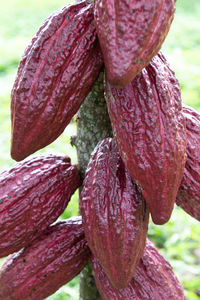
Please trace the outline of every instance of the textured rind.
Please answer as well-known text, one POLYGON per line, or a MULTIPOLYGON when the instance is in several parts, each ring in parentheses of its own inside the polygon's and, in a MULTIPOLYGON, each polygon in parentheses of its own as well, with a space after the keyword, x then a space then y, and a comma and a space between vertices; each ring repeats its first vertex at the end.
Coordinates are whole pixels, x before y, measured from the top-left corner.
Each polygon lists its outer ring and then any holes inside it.
POLYGON ((141 192, 137 186, 132 180, 119 154, 116 142, 111 138, 107 138, 98 144, 93 152, 87 169, 82 192, 80 204, 85 234, 89 246, 92 252, 98 259, 101 263, 107 275, 114 286, 118 288, 124 288, 128 284, 132 277, 136 266, 143 253, 145 245, 149 216, 148 210, 141 192))
POLYGON ((86 264, 90 256, 90 252, 85 239, 81 219, 81 217, 74 217, 65 221, 59 222, 55 225, 48 228, 40 237, 35 240, 27 247, 9 257, 0 270, 0 299, 8 300, 12 299, 41 300, 54 293, 57 289, 71 280, 77 275, 79 274, 86 264))
POLYGON ((187 146, 187 158, 185 166, 183 179, 177 196, 176 203, 178 205, 193 217, 200 221, 200 114, 192 108, 187 106, 183 106, 183 113, 186 119, 187 146))
POLYGON ((11 99, 11 127, 12 133, 11 150, 11 154, 14 159, 18 161, 23 159, 29 155, 51 143, 61 134, 81 105, 91 88, 98 75, 103 64, 102 57, 93 20, 93 5, 88 3, 88 0, 83 2, 65 7, 51 15, 45 22, 39 30, 26 50, 19 66, 17 76, 12 90, 11 99))
POLYGON ((108 82, 106 82, 106 98, 114 136, 116 138, 121 156, 133 179, 139 183, 143 190, 143 194, 150 210, 154 223, 159 224, 163 224, 169 220, 183 175, 186 158, 186 138, 185 119, 182 113, 181 97, 179 84, 173 72, 169 67, 166 60, 160 52, 151 62, 126 88, 122 89, 112 88, 108 82))
POLYGON ((0 257, 6 256, 20 249, 28 244, 58 218, 65 209, 69 201, 71 196, 80 185, 80 179, 77 167, 70 164, 70 157, 50 155, 43 156, 41 155, 25 161, 18 163, 11 169, 0 174, 0 257))
POLYGON ((112 286, 107 277, 103 269, 97 259, 92 255, 92 262, 96 284, 99 291, 101 295, 103 300, 171 300, 186 300, 183 290, 171 267, 168 262, 164 259, 155 247, 151 242, 147 240, 146 245, 143 256, 140 261, 137 267, 133 277, 131 281, 128 286, 124 289, 116 289, 112 286))
POLYGON ((158 52, 160 49, 170 28, 171 23, 174 17, 175 7, 175 0, 140 0, 136 1, 124 0, 120 1, 110 0, 95 0, 94 17, 99 40, 103 55, 106 69, 106 76, 111 85, 118 87, 124 87, 131 82, 134 78, 150 61, 158 52))

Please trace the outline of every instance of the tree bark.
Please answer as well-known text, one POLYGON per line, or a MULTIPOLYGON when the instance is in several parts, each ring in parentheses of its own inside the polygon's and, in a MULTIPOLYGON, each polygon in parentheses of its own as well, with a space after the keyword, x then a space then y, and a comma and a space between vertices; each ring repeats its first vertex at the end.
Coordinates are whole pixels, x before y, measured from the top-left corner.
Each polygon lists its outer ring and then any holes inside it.
MULTIPOLYGON (((90 93, 79 110, 77 120, 77 137, 72 140, 72 144, 75 144, 77 149, 78 159, 82 180, 84 179, 85 173, 90 157, 91 153, 99 141, 112 136, 112 130, 110 120, 108 115, 107 108, 104 96, 104 87, 103 83, 104 73, 102 70, 90 93)), ((94 279, 92 272, 91 261, 82 272, 80 275, 80 300, 100 300, 101 298, 96 287, 94 279)))

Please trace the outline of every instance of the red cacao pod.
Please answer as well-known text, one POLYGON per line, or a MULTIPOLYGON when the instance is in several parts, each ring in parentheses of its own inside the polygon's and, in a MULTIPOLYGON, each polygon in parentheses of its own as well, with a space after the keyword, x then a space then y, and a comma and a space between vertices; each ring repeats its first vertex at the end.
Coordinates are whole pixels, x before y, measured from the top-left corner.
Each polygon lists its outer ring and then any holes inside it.
POLYGON ((80 185, 80 180, 77 168, 70 163, 70 157, 48 155, 46 156, 40 156, 18 163, 10 170, 0 174, 0 189, 1 193, 0 208, 0 257, 6 256, 20 249, 28 244, 57 219, 67 206, 71 196, 80 185))
POLYGON ((187 158, 185 166, 183 179, 181 183, 176 201, 177 206, 178 205, 193 217, 200 221, 200 114, 196 111, 190 107, 183 106, 183 112, 186 119, 187 146, 187 158))
POLYGON ((12 131, 11 154, 14 159, 18 161, 23 159, 29 155, 51 143, 61 134, 79 108, 82 103, 89 92, 101 69, 103 62, 97 39, 96 31, 93 20, 93 5, 86 0, 80 3, 67 6, 51 15, 39 30, 26 51, 19 66, 17 77, 12 90, 11 101, 11 126, 12 131))
POLYGON ((9 257, 0 271, 0 299, 8 300, 12 299, 41 300, 54 293, 57 289, 71 280, 77 275, 79 274, 86 264, 90 256, 90 252, 85 239, 81 219, 81 217, 74 217, 65 221, 59 222, 55 225, 50 227, 39 237, 35 240, 27 247, 9 257))
POLYGON ((142 0, 134 1, 122 0, 118 1, 112 0, 96 0, 94 12, 95 18, 95 23, 99 40, 103 55, 106 71, 106 76, 111 85, 118 87, 124 87, 131 82, 134 78, 150 61, 159 51, 168 32, 172 21, 174 17, 175 7, 175 0, 142 0))
POLYGON ((118 288, 124 288, 128 284, 132 277, 136 266, 143 253, 145 245, 148 223, 149 214, 142 194, 137 186, 132 180, 119 154, 116 142, 111 138, 107 138, 98 144, 93 153, 87 169, 80 202, 85 234, 89 246, 92 252, 101 263, 112 284, 118 288))
POLYGON ((151 62, 126 88, 122 89, 112 88, 106 81, 106 97, 109 114, 111 119, 114 137, 116 138, 121 156, 133 179, 137 181, 141 186, 143 190, 143 194, 150 210, 154 223, 159 224, 163 224, 169 220, 183 175, 186 158, 186 145, 185 120, 182 113, 182 109, 180 89, 178 82, 173 72, 169 67, 166 60, 160 52, 151 62))
POLYGON ((124 289, 117 289, 112 286, 107 277, 103 269, 97 259, 92 255, 92 262, 96 284, 99 291, 101 295, 103 300, 168 300, 166 299, 175 300, 186 300, 183 290, 171 267, 168 262, 164 259, 158 251, 153 245, 153 244, 147 241, 143 256, 140 261, 136 269, 133 277, 131 281, 128 286, 124 289))

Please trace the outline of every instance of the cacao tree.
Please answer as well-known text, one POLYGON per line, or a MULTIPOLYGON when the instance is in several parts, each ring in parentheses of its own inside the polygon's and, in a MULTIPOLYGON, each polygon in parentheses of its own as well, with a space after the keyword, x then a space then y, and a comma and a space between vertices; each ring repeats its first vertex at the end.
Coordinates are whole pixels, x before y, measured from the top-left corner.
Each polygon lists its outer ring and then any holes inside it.
POLYGON ((25 51, 19 66, 11 95, 11 155, 18 163, 10 170, 2 173, 0 177, 1 194, 0 211, 1 220, 0 253, 2 257, 11 254, 0 271, 0 299, 44 299, 81 272, 80 277, 80 299, 86 300, 101 299, 107 300, 130 299, 186 299, 182 288, 171 267, 147 238, 149 212, 155 224, 165 224, 170 218, 175 202, 194 218, 199 219, 200 162, 199 157, 199 114, 191 109, 182 106, 179 83, 160 50, 174 17, 175 0, 153 1, 99 0, 93 1, 85 0, 67 6, 55 12, 46 19, 25 51), (69 157, 49 156, 28 157, 32 154, 53 142, 64 130, 77 112, 77 136, 72 138, 72 144, 77 147, 78 165, 71 165, 69 157), (80 188, 80 212, 82 217, 74 218, 51 225, 65 209, 76 188, 80 188))

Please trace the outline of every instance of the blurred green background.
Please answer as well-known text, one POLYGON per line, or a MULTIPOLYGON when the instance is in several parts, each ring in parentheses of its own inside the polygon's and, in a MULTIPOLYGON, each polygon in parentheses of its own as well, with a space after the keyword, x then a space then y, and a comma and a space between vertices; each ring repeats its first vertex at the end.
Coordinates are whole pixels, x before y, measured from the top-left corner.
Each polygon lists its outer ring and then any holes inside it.
MULTIPOLYGON (((10 93, 15 77, 18 64, 25 48, 44 20, 50 13, 72 1, 54 0, 1 0, 0 19, 0 172, 11 166, 15 163, 10 157, 9 153, 10 141, 10 93)), ((200 5, 200 1, 196 0, 178 0, 176 14, 169 34, 162 48, 163 51, 180 82, 183 102, 194 107, 200 111, 200 5)), ((199 223, 184 212, 176 206, 171 219, 165 226, 155 226, 150 221, 149 232, 149 237, 156 245, 160 250, 163 255, 171 264, 176 274, 184 287, 187 299, 193 300, 200 299, 200 228, 199 223)), ((70 146, 70 136, 76 134, 76 126, 74 121, 66 129, 64 133, 52 144, 38 153, 53 153, 68 154, 74 163, 76 160, 76 150, 70 146)), ((78 277, 63 287, 48 299, 55 300, 67 299, 76 300, 79 299, 78 277)), ((62 217, 67 218, 78 213, 78 194, 76 193, 62 217)), ((2 265, 3 258, 0 262, 2 265)))

